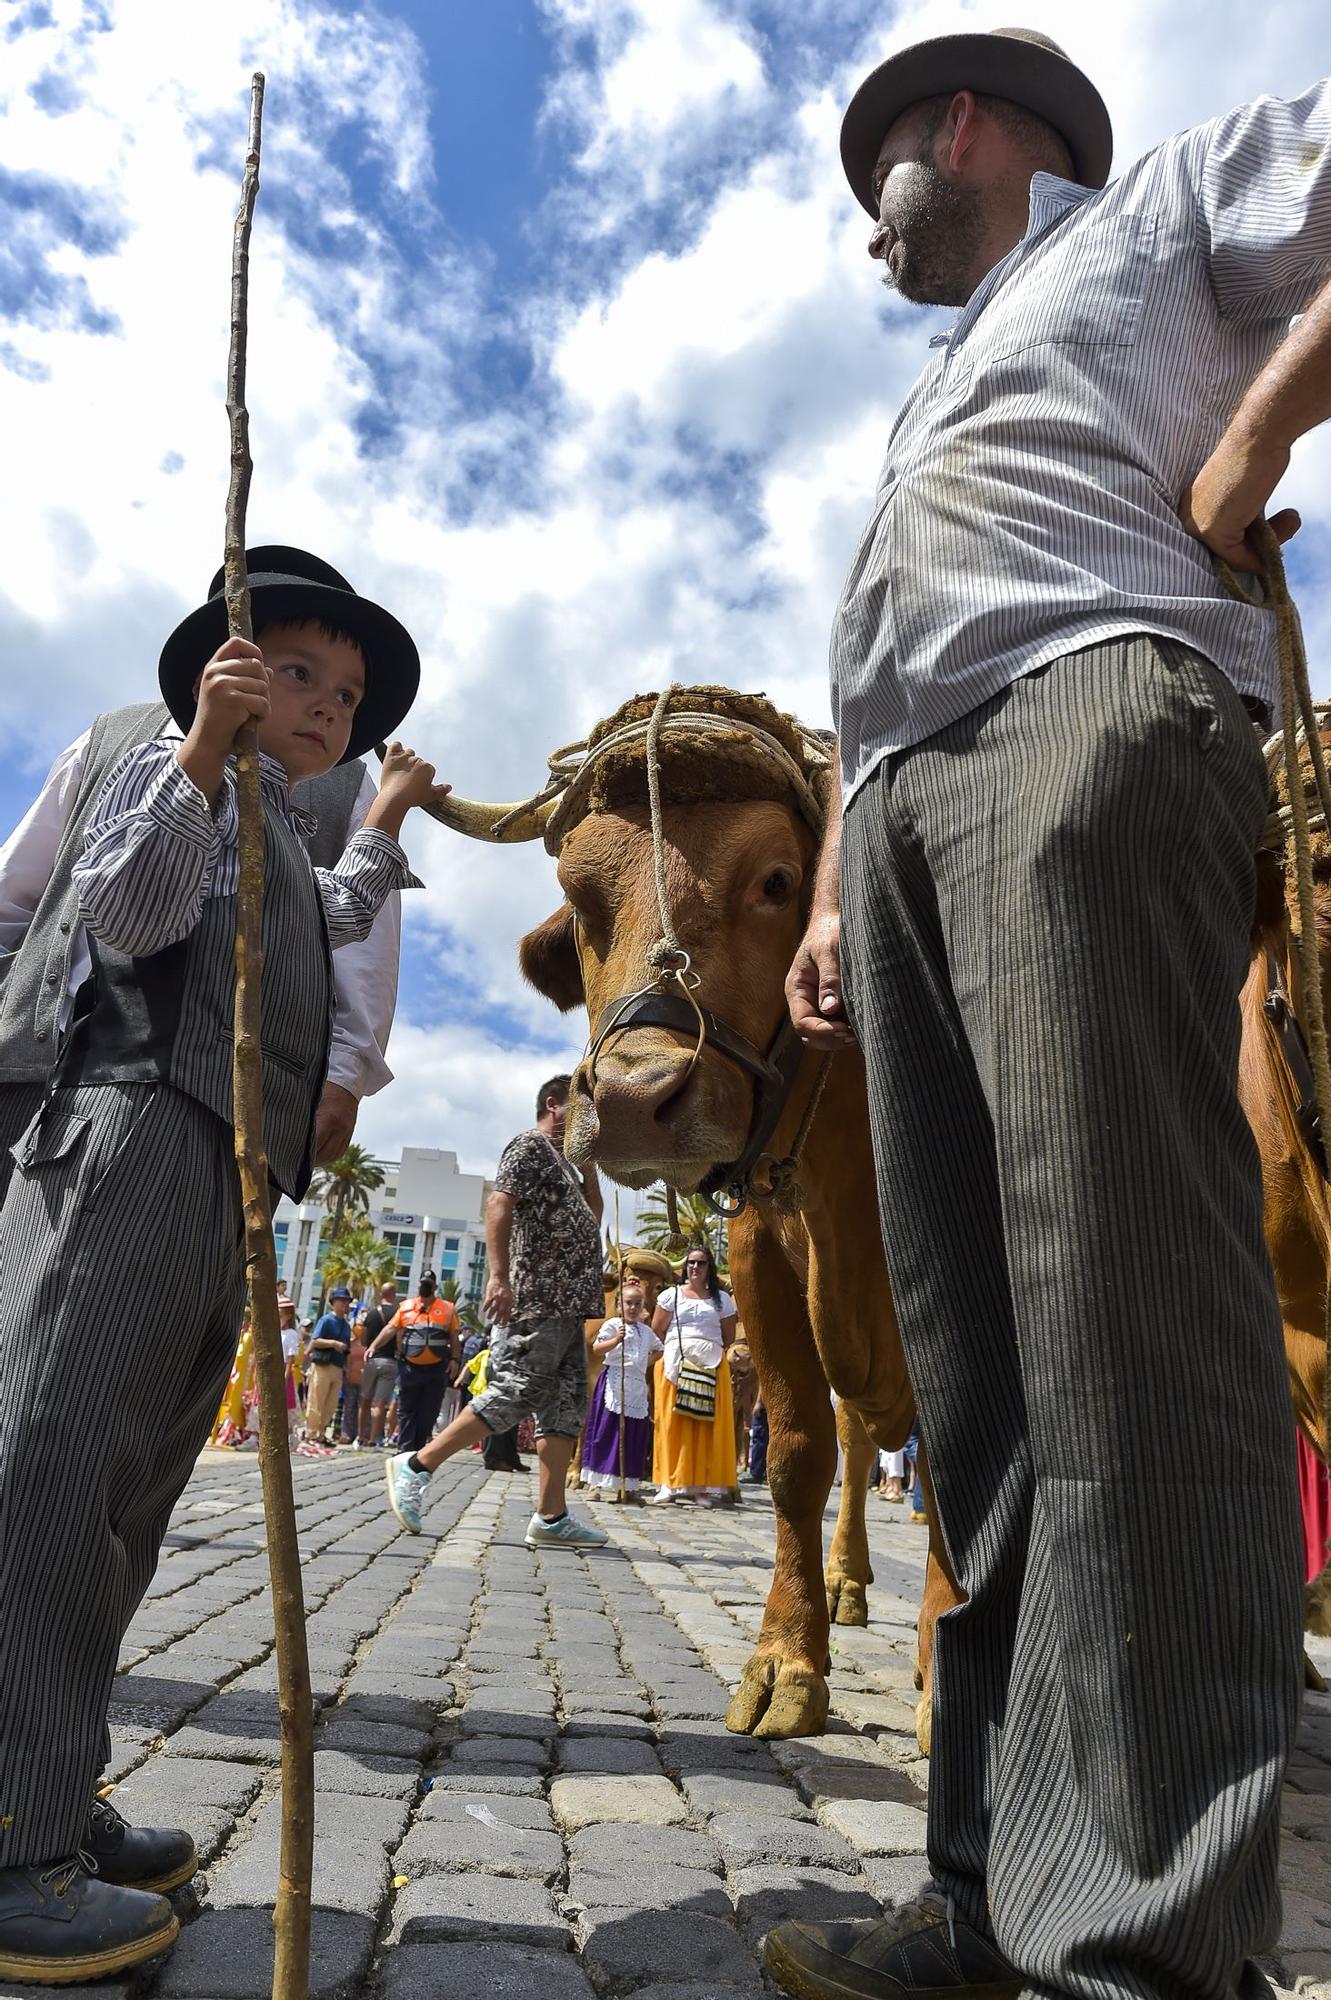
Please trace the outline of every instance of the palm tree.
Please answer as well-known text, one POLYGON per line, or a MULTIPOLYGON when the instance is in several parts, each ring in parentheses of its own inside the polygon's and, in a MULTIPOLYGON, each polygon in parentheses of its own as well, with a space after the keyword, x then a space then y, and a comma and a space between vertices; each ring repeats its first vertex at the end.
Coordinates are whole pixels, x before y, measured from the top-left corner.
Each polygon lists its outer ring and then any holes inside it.
POLYGON ((457 1276, 450 1276, 441 1282, 438 1293, 440 1298, 453 1304, 457 1312, 460 1325, 469 1332, 478 1332, 482 1329, 474 1304, 462 1297, 457 1276))
POLYGON ((397 1252, 393 1245, 375 1235, 369 1222, 359 1220, 343 1227, 330 1243, 323 1261, 322 1280, 325 1292, 331 1284, 345 1284, 357 1299, 370 1287, 376 1290, 392 1278, 396 1270, 397 1252))
MULTIPOLYGON (((727 1245, 724 1219, 711 1210, 701 1194, 680 1194, 676 1197, 680 1228, 690 1244, 709 1249, 719 1265, 727 1263, 727 1245)), ((668 1254, 671 1235, 664 1192, 653 1196, 639 1212, 637 1234, 644 1247, 668 1254)))
POLYGON ((368 1207, 367 1194, 383 1186, 386 1171, 362 1146, 352 1143, 340 1157, 329 1164, 312 1182, 308 1197, 323 1204, 333 1217, 329 1240, 335 1242, 341 1232, 347 1213, 365 1213, 368 1207))

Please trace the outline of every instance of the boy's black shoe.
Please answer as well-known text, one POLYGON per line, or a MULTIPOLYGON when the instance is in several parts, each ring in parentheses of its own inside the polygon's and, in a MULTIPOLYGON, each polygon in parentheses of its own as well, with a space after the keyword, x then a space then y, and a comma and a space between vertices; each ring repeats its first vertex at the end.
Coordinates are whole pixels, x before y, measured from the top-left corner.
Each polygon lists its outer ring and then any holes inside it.
POLYGON ((1015 2000, 1024 1982, 991 1940, 962 1919, 951 1917, 945 1898, 931 1892, 876 1919, 815 1924, 791 1921, 776 1926, 763 1942, 763 1965, 783 1991, 799 2000, 1015 2000))
POLYGON ((92 1803, 81 1849, 95 1864, 99 1879, 114 1886, 135 1888, 145 1892, 163 1894, 188 1882, 197 1870, 198 1860, 192 1837, 181 1829, 133 1828, 108 1801, 97 1797, 92 1803))
POLYGON ((45 1985, 80 1984, 118 1972, 157 1956, 175 1942, 180 1922, 164 1897, 112 1885, 87 1872, 79 1858, 51 1865, 0 1869, 0 1979, 45 1985))

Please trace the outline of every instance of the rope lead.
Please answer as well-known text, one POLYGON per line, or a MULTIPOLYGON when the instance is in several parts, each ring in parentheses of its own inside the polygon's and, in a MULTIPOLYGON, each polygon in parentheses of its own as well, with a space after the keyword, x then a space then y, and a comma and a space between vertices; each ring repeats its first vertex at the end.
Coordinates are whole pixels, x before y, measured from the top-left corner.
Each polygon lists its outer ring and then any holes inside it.
MULTIPOLYGON (((1280 544, 1271 526, 1263 520, 1255 531, 1263 564, 1267 604, 1275 616, 1278 642, 1284 762, 1286 766, 1299 924, 1297 947, 1303 990, 1303 1013, 1318 1116, 1323 1134, 1331 1134, 1331 1067, 1318 945, 1311 840, 1312 824, 1300 766, 1299 739, 1304 734, 1324 823, 1331 824, 1331 786, 1317 711, 1313 700, 1300 621, 1289 590, 1280 544)), ((1327 1294, 1323 1397, 1323 1456, 1331 1461, 1331 1285, 1327 1294)), ((1249 605, 1254 602, 1228 564, 1216 558, 1217 573, 1233 595, 1249 605)))

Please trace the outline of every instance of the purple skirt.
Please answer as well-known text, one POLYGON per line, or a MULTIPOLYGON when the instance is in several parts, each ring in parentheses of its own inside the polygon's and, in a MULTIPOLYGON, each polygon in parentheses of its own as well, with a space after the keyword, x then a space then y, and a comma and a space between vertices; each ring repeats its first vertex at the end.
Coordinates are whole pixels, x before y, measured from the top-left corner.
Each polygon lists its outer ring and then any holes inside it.
MULTIPOLYGON (((620 1415, 609 1410, 606 1403, 606 1370, 602 1371, 592 1396, 584 1433, 581 1462, 583 1484, 603 1486, 618 1486, 620 1415)), ((624 1421, 624 1469, 626 1485, 631 1491, 641 1485, 650 1454, 651 1424, 649 1419, 626 1417, 624 1421)))

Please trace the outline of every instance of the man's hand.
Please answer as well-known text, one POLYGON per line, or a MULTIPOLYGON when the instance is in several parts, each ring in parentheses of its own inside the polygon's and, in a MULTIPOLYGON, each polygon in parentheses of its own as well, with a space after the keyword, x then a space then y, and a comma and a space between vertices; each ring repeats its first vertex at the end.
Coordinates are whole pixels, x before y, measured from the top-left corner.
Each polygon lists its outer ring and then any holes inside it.
POLYGON ((840 917, 838 910, 815 908, 786 980, 785 988, 791 1022, 807 1045, 827 1052, 854 1045, 855 1038, 845 1013, 841 987, 839 956, 840 917))
POLYGON ((481 1305, 482 1317, 494 1325, 508 1325, 511 1321, 514 1301, 510 1284, 507 1279, 492 1274, 487 1283, 481 1305))
POLYGON ((451 784, 435 782, 435 767, 398 741, 388 745, 381 769, 379 789, 364 822, 365 826, 375 828, 397 838, 407 812, 414 807, 423 807, 441 801, 451 790, 451 784))
MULTIPOLYGON (((1186 528, 1238 572, 1259 573, 1263 565, 1248 532, 1263 520, 1268 500, 1288 468, 1290 451, 1279 442, 1255 439, 1232 424, 1181 501, 1180 514, 1186 528)), ((1285 508, 1269 522, 1280 544, 1289 541, 1302 524, 1298 512, 1285 508)))
POLYGON ((316 1112, 315 1142, 315 1164, 324 1167, 344 1154, 353 1136, 358 1112, 358 1099, 345 1088, 330 1082, 325 1084, 316 1112))

